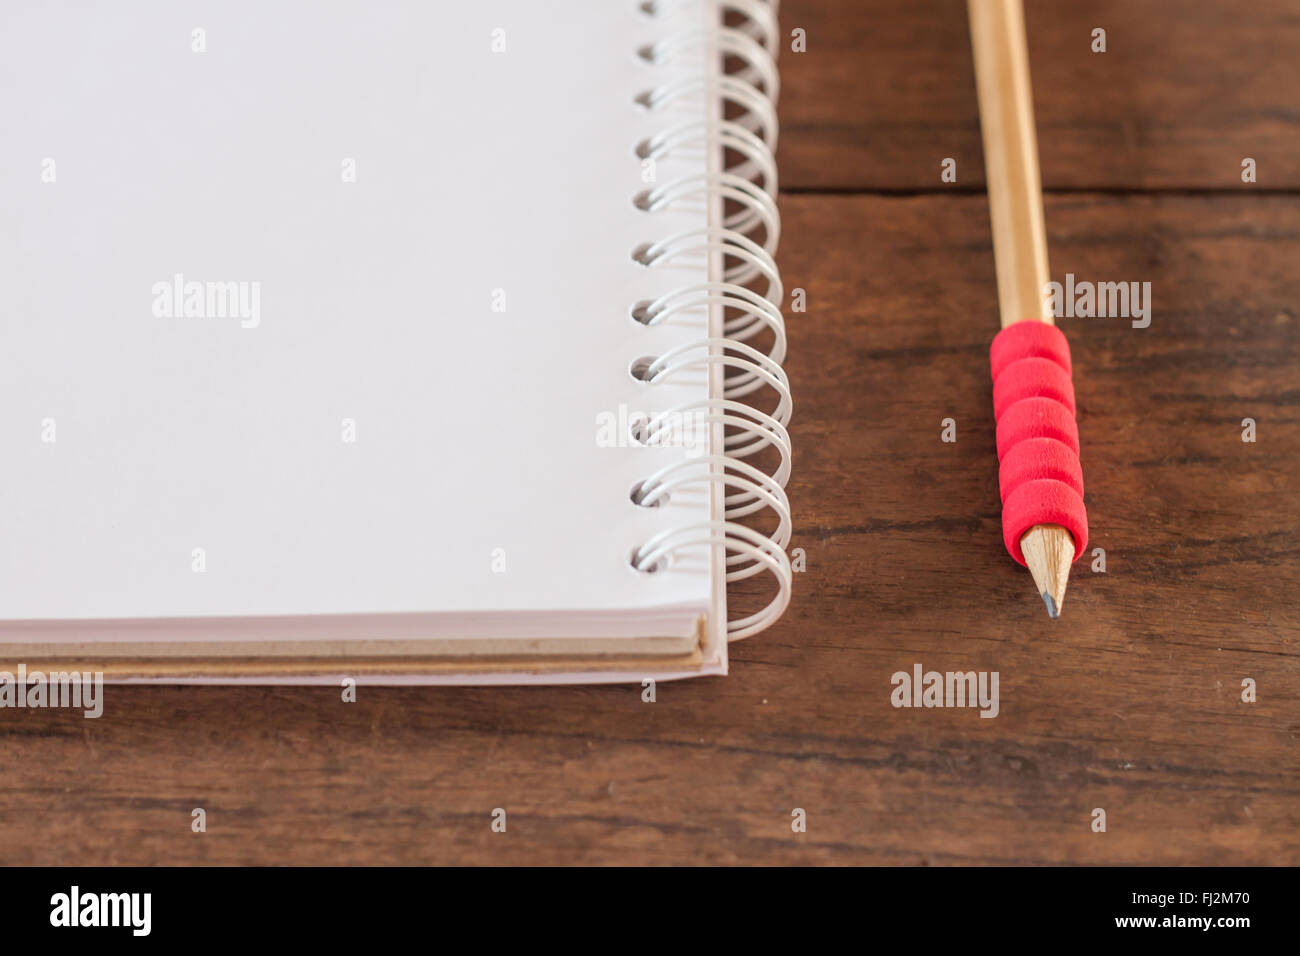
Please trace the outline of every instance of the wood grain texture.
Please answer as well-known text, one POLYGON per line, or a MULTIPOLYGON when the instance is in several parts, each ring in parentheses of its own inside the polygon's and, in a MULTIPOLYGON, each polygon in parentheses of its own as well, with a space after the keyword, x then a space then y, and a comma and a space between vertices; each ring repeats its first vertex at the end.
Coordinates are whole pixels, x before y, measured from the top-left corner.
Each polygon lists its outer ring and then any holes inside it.
MULTIPOLYGON (((109 688, 105 716, 96 722, 65 711, 0 711, 0 861, 12 863, 1300 863, 1300 616, 1300 384, 1300 196, 1070 195, 1046 199, 1053 274, 1153 282, 1153 323, 1141 331, 1118 319, 1069 319, 1093 539, 1108 554, 1106 575, 1077 564, 1062 620, 1053 623, 1001 543, 987 346, 999 326, 988 215, 984 196, 941 191, 928 196, 786 195, 781 259, 788 286, 807 289, 809 312, 789 315, 796 463, 791 493, 806 563, 788 615, 772 630, 734 647, 731 677, 660 685, 656 704, 641 703, 639 688, 362 689, 354 705, 329 688, 109 688), (998 670, 1001 714, 892 708, 890 675, 920 662, 927 670, 998 670), (193 807, 207 809, 208 833, 189 831, 193 807), (1108 833, 1090 832, 1093 808, 1107 809, 1108 833), (1258 703, 1240 702, 1244 677, 1258 681, 1258 703), (494 807, 508 810, 508 832, 490 832, 494 807), (794 807, 808 812, 808 833, 790 832, 794 807), (943 418, 957 419, 957 443, 939 440, 943 418), (1241 442, 1242 418, 1258 421, 1258 442, 1241 442)), ((784 4, 784 26, 807 23, 838 55, 785 56, 783 171, 794 185, 919 184, 955 130, 967 171, 979 156, 967 35, 959 0, 873 3, 784 4)), ((1061 89, 1069 70, 1034 61, 1036 89, 1045 102, 1081 104, 1043 144, 1045 174, 1059 183, 1143 186, 1209 182, 1213 126, 1195 112, 1257 132, 1294 130, 1275 84, 1296 68, 1287 55, 1263 55, 1264 36, 1289 37, 1279 4, 1260 4, 1197 32, 1199 57, 1188 53, 1085 98, 1061 89), (1121 87, 1132 104, 1102 124, 1097 98, 1118 104, 1121 87), (1255 77, 1229 53, 1253 50, 1255 77), (1171 141, 1190 159, 1181 173, 1173 164, 1171 141), (1222 89, 1205 77, 1242 70, 1222 89), (1101 148, 1068 150, 1092 134, 1101 148)), ((1131 4, 1163 12, 1181 37, 1171 3, 1131 4)), ((1042 3, 1030 4, 1030 41, 1044 18, 1042 3)), ((1115 21, 1130 4, 1096 4, 1115 21)))
POLYGON ((786 278, 809 292, 810 312, 791 316, 790 374, 797 387, 796 545, 808 553, 791 612, 771 631, 736 646, 731 677, 660 685, 657 704, 641 703, 639 688, 362 690, 354 705, 330 689, 110 688, 105 717, 92 722, 62 711, 4 711, 0 723, 0 852, 10 862, 509 862, 1300 863, 1300 653, 1294 597, 1300 584, 1300 395, 1298 391, 1300 199, 1075 196, 1049 199, 1047 220, 1060 265, 1086 275, 1130 275, 1154 282, 1153 324, 1143 331, 1109 318, 1062 323, 1073 344, 1094 544, 1107 550, 1106 575, 1077 566, 1063 620, 1053 623, 1001 545, 986 346, 997 326, 987 211, 980 197, 797 197, 786 200, 786 278), (935 670, 998 670, 1002 712, 893 709, 889 676, 916 663, 935 670), (191 808, 208 810, 208 834, 189 832, 191 808), (507 834, 489 832, 492 808, 507 808, 507 834), (940 442, 940 419, 957 418, 958 442, 940 442), (1089 831, 1092 808, 1108 810, 1108 833, 1089 831), (1258 681, 1259 702, 1240 702, 1241 678, 1258 681), (1242 444, 1240 420, 1259 422, 1259 442, 1242 444), (793 807, 808 811, 808 833, 790 832, 793 807))
MULTIPOLYGON (((1236 0, 1096 0, 1086 3, 1026 0, 1026 17, 1043 180, 1045 189, 1287 189, 1300 187, 1300 7, 1291 0, 1260 0, 1244 5, 1236 0), (1241 184, 1242 158, 1257 159, 1260 181, 1253 187, 1241 184), (1097 27, 1107 30, 1107 53, 1091 53, 1091 33, 1097 27)), ((937 189, 943 157, 957 159, 958 188, 978 188, 985 181, 964 0, 836 0, 783 3, 781 22, 786 35, 797 27, 807 31, 807 53, 782 52, 782 140, 779 158, 782 183, 787 188, 937 189)))

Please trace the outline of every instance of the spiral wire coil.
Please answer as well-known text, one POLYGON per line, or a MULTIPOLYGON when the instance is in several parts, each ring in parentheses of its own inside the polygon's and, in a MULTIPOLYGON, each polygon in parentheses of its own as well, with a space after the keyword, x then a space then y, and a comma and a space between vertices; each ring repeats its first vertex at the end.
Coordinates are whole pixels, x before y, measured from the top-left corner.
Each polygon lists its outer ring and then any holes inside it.
MULTIPOLYGON (((638 367, 632 374, 652 387, 691 370, 722 371, 722 397, 675 405, 639 425, 637 438, 648 445, 663 437, 683 415, 692 415, 723 434, 722 453, 685 459, 660 469, 637 484, 632 500, 645 507, 656 507, 681 488, 722 488, 723 517, 662 530, 633 552, 631 564, 647 574, 666 566, 678 552, 704 547, 725 549, 727 583, 769 571, 776 581, 776 596, 758 612, 727 622, 728 640, 745 638, 773 624, 790 604, 793 571, 786 553, 793 527, 785 488, 791 469, 791 445, 787 427, 793 410, 789 382, 781 365, 786 353, 782 281, 774 259, 780 236, 776 166, 778 77, 776 63, 778 40, 775 0, 712 0, 728 24, 712 30, 680 30, 635 51, 647 63, 660 66, 703 47, 708 55, 701 74, 682 76, 638 94, 636 103, 654 113, 683 100, 720 103, 719 118, 675 124, 636 145, 637 156, 656 161, 682 151, 714 151, 721 157, 717 171, 682 177, 640 192, 632 202, 647 215, 688 203, 730 204, 719 225, 687 231, 636 247, 631 257, 649 269, 700 255, 723 263, 718 279, 670 291, 656 299, 632 304, 634 319, 650 327, 682 313, 717 307, 722 310, 721 334, 679 346, 638 367), (765 411, 741 399, 763 390, 776 394, 775 404, 765 411), (747 459, 769 449, 777 462, 765 472, 747 459), (739 520, 763 514, 764 532, 739 520), (762 336, 771 341, 764 352, 750 343, 762 336)), ((646 16, 656 19, 698 6, 699 0, 648 0, 639 6, 646 16)))

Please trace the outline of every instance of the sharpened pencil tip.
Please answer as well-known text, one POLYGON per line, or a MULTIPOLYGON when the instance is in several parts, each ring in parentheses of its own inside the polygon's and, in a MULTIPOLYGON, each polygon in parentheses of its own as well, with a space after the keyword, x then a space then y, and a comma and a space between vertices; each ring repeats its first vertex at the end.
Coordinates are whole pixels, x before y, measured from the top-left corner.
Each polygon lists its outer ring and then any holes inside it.
POLYGON ((1071 563, 1075 554, 1073 539, 1066 529, 1058 525, 1039 525, 1032 528, 1022 536, 1020 541, 1025 562, 1030 570, 1037 592, 1042 596, 1050 618, 1055 619, 1060 617, 1071 563))
POLYGON ((1050 594, 1043 592, 1042 596, 1050 618, 1055 619, 1059 618, 1060 612, 1056 603, 1050 594))

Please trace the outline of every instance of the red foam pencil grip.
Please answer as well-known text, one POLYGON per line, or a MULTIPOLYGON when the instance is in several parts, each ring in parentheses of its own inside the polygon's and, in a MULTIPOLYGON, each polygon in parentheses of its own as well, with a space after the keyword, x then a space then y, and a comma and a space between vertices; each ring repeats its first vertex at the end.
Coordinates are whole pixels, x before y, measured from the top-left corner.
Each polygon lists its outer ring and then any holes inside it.
POLYGON ((1003 329, 993 341, 990 351, 995 416, 997 423, 997 444, 1004 542, 1010 555, 1022 566, 1026 563, 1020 548, 1020 537, 1037 524, 1059 524, 1068 530, 1075 542, 1075 561, 1085 552, 1088 535, 1070 354, 1065 336, 1056 326, 1038 321, 1020 321, 1003 329))

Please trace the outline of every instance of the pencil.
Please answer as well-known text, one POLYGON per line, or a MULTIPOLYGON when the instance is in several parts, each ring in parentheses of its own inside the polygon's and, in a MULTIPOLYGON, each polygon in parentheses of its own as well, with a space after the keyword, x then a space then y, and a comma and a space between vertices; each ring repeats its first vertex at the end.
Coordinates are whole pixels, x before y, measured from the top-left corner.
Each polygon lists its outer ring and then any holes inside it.
POLYGON ((967 0, 984 151, 1002 333, 995 339, 992 354, 1005 540, 1011 556, 1027 567, 1052 619, 1060 616, 1071 563, 1081 556, 1087 539, 1069 349, 1055 325, 1048 297, 1048 259, 1022 0, 967 0))

